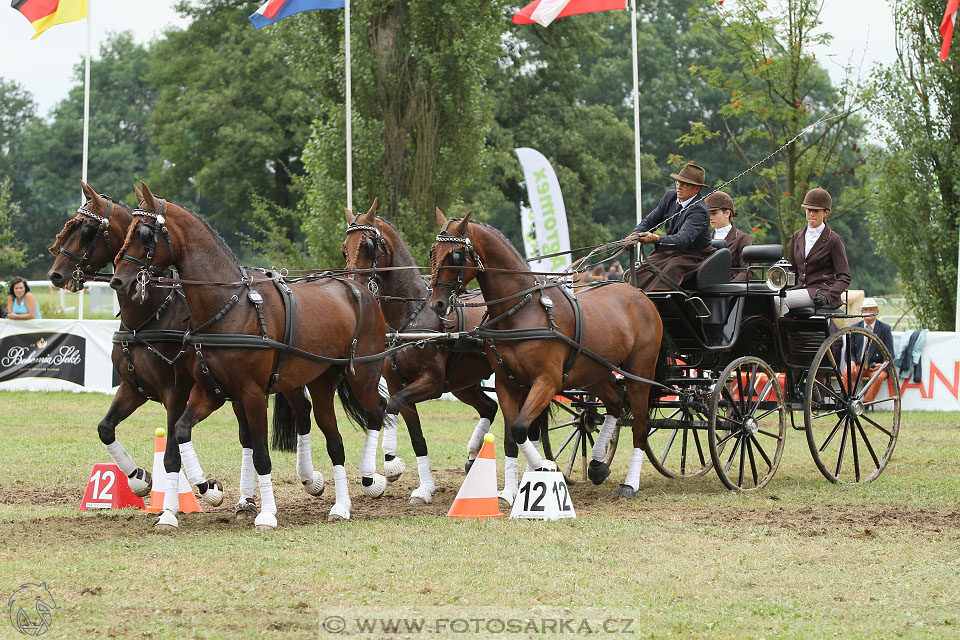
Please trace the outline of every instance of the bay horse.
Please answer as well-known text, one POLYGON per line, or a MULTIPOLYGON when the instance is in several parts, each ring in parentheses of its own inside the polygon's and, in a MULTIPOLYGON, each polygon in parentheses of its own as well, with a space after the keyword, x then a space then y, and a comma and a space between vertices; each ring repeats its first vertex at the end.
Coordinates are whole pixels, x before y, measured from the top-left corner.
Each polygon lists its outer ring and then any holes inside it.
MULTIPOLYGON (((384 430, 385 471, 389 480, 391 470, 403 469, 402 459, 395 457, 397 414, 403 415, 416 456, 420 485, 411 495, 411 504, 430 503, 435 488, 428 453, 416 404, 449 392, 476 410, 480 417, 467 446, 467 471, 477 455, 498 409, 497 403, 482 390, 481 383, 493 372, 479 344, 462 349, 448 348, 433 341, 395 353, 384 362, 383 373, 390 393, 384 430)), ((426 306, 429 290, 398 230, 387 220, 376 215, 376 200, 367 213, 356 216, 346 209, 346 237, 341 247, 348 271, 361 270, 350 276, 370 289, 378 299, 390 331, 424 331, 433 332, 460 331, 477 326, 483 315, 483 307, 464 307, 442 319, 426 306)), ((511 437, 505 440, 506 480, 502 498, 510 505, 518 490, 517 448, 511 437)), ((373 467, 376 442, 365 448, 361 468, 373 467)), ((483 303, 482 297, 476 295, 470 302, 483 303)))
MULTIPOLYGON (((121 327, 114 337, 112 362, 120 377, 120 384, 107 413, 98 425, 98 434, 109 454, 128 477, 128 482, 136 495, 143 497, 151 492, 151 472, 139 467, 116 438, 116 427, 150 399, 162 403, 167 413, 167 431, 170 435, 177 419, 183 414, 193 381, 188 364, 194 355, 182 349, 182 333, 186 330, 189 311, 179 289, 164 290, 151 287, 142 303, 119 297, 121 327)), ((81 181, 85 202, 74 219, 68 220, 49 252, 56 257, 48 275, 53 285, 69 290, 81 287, 86 279, 97 277, 100 270, 116 259, 134 217, 132 210, 123 203, 101 195, 81 181)), ((240 498, 235 508, 238 517, 256 517, 252 451, 245 415, 235 403, 242 449, 240 488, 240 498)), ((323 475, 313 470, 311 458, 298 457, 298 471, 304 490, 312 495, 322 495, 323 475)), ((297 432, 310 434, 309 402, 301 392, 290 392, 290 403, 294 409, 297 432)), ((204 477, 201 467, 198 489, 204 502, 217 506, 224 500, 220 482, 204 477)), ((171 465, 180 468, 180 448, 170 436, 165 454, 171 465)), ((174 513, 179 499, 179 475, 177 471, 172 493, 164 491, 174 513)), ((275 419, 274 430, 287 430, 291 426, 275 419)), ((175 521, 157 525, 160 530, 176 529, 175 521)), ((161 482, 166 491, 169 482, 161 482)))
POLYGON ((488 304, 489 321, 477 329, 496 374, 496 391, 504 417, 530 468, 556 469, 552 461, 544 460, 526 438, 532 421, 550 404, 552 398, 565 389, 583 389, 597 397, 609 411, 593 448, 589 472, 592 481, 598 484, 610 473, 602 458, 617 419, 627 410, 626 399, 633 414, 633 452, 627 475, 616 494, 633 499, 637 492, 647 433, 646 423, 650 387, 655 381, 663 331, 662 321, 654 305, 641 291, 625 283, 613 282, 574 294, 559 281, 535 276, 512 244, 495 228, 469 219, 469 213, 461 219, 448 220, 438 208, 436 215, 441 231, 431 249, 432 287, 429 305, 439 316, 445 313, 475 277, 488 304), (625 377, 625 399, 611 372, 616 367, 625 377))
MULTIPOLYGON (((221 237, 200 217, 177 204, 156 198, 141 181, 142 200, 128 231, 110 286, 125 297, 149 287, 149 279, 170 266, 176 267, 193 324, 185 341, 196 356, 192 364, 194 383, 185 410, 172 429, 177 442, 189 442, 192 428, 231 398, 241 405, 248 425, 262 506, 255 522, 258 528, 273 529, 277 524, 267 432, 266 396, 273 392, 286 392, 306 386, 310 390, 315 418, 326 438, 327 450, 333 464, 336 499, 327 520, 349 519, 351 504, 347 482, 343 443, 337 427, 333 401, 335 390, 349 413, 370 429, 379 430, 383 419, 383 402, 377 390, 386 332, 383 317, 373 295, 349 281, 326 276, 289 284, 269 272, 243 268, 221 237)), ((184 467, 190 480, 192 460, 184 457, 184 467)))

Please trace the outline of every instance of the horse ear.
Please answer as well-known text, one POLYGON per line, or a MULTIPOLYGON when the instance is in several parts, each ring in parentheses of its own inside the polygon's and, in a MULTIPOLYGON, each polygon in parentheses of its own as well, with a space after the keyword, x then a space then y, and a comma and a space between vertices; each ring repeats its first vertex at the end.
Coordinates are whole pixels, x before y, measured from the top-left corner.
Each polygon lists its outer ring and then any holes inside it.
POLYGON ((135 197, 137 198, 138 202, 143 200, 143 196, 142 192, 138 186, 138 185, 134 184, 133 186, 135 193, 135 197))
POLYGON ((376 197, 367 213, 368 217, 375 218, 376 216, 376 212, 378 201, 376 197))
POLYGON ((101 198, 91 187, 81 180, 80 179, 81 188, 86 200, 95 204, 99 206, 101 198))
POLYGON ((350 210, 345 208, 344 211, 345 218, 348 224, 348 225, 353 224, 356 219, 356 215, 355 217, 350 210))
POLYGON ((142 197, 145 209, 152 212, 158 212, 158 203, 155 197, 149 189, 145 182, 141 181, 142 197))
POLYGON ((471 212, 468 211, 466 215, 460 220, 456 227, 457 231, 456 233, 464 238, 467 235, 469 219, 470 218, 471 212))
POLYGON ((437 206, 436 211, 436 217, 437 221, 442 228, 447 224, 447 219, 444 215, 442 211, 437 206))

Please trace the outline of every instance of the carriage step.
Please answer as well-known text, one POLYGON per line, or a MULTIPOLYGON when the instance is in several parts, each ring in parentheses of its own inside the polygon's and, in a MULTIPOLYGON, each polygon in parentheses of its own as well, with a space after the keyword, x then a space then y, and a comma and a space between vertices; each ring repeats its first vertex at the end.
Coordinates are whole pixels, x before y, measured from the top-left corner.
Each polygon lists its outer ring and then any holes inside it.
POLYGON ((651 428, 662 429, 695 429, 704 430, 708 429, 708 423, 703 421, 666 419, 648 419, 647 423, 651 428))

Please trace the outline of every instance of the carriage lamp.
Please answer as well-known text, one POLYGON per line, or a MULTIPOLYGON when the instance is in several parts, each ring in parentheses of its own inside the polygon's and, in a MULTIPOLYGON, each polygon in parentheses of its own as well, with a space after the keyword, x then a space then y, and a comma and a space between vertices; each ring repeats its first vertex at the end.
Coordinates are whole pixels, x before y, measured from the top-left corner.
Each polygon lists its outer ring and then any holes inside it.
POLYGON ((781 259, 766 271, 766 285, 772 290, 779 291, 786 287, 794 286, 796 282, 796 275, 791 269, 791 265, 788 261, 781 259))

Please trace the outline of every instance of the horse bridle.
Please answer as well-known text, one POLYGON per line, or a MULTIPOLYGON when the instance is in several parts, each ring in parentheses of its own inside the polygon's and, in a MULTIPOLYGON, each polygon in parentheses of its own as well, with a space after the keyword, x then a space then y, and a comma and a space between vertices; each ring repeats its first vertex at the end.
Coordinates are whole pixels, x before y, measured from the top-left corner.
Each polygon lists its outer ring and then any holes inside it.
POLYGON ((109 232, 109 219, 114 203, 110 198, 100 194, 109 204, 106 215, 102 217, 94 213, 87 208, 89 200, 76 210, 78 214, 96 222, 98 227, 85 222, 80 231, 80 243, 82 248, 86 242, 86 249, 82 257, 78 256, 61 245, 58 252, 66 256, 75 262, 76 266, 72 276, 75 286, 75 290, 80 290, 85 282, 84 275, 96 276, 100 273, 88 271, 90 261, 99 244, 99 240, 102 234, 108 256, 111 251, 109 232))
POLYGON ((446 229, 454 221, 450 220, 436 237, 436 242, 454 243, 459 247, 450 252, 452 266, 456 268, 457 274, 456 283, 439 281, 439 258, 435 259, 432 266, 434 270, 433 288, 450 288, 449 304, 451 308, 456 305, 457 297, 466 292, 463 280, 467 265, 467 260, 472 257, 478 271, 485 271, 483 264, 469 237, 459 237, 448 234, 446 229))
POLYGON ((152 264, 158 240, 158 235, 162 233, 169 248, 171 265, 175 262, 175 251, 168 231, 166 227, 163 213, 166 201, 158 198, 158 212, 156 213, 139 208, 133 209, 133 215, 140 216, 144 218, 138 231, 142 242, 148 253, 143 261, 124 252, 119 258, 140 266, 141 268, 136 278, 140 287, 138 295, 142 304, 146 299, 146 288, 151 276, 161 277, 166 271, 152 264))
POLYGON ((366 286, 371 293, 376 296, 382 286, 382 280, 379 273, 375 271, 378 267, 380 251, 382 250, 385 257, 389 257, 389 249, 386 242, 379 229, 373 226, 360 224, 354 222, 349 224, 346 233, 359 232, 363 234, 363 241, 361 244, 366 247, 372 258, 372 262, 371 267, 374 271, 370 275, 366 286), (373 232, 372 236, 367 232, 373 232))

